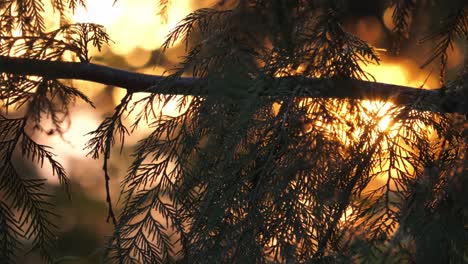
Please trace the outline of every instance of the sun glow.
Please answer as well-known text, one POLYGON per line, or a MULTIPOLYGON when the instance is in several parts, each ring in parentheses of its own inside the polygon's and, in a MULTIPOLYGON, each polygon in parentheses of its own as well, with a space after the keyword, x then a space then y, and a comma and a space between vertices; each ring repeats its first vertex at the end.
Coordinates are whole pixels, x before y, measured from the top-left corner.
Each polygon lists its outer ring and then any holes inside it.
MULTIPOLYGON (((329 104, 331 113, 335 120, 331 121, 326 117, 318 117, 311 111, 311 118, 316 118, 310 123, 304 123, 303 134, 307 134, 314 129, 338 140, 347 146, 359 141, 366 132, 368 125, 375 127, 371 129, 370 139, 371 143, 380 140, 381 146, 385 149, 389 147, 387 139, 394 139, 402 133, 406 133, 401 123, 394 119, 398 109, 391 101, 361 100, 359 103, 358 110, 351 114, 350 110, 351 104, 346 102, 340 103, 338 108, 336 103, 337 99, 330 99, 329 104)), ((372 75, 375 81, 385 83, 420 88, 437 87, 437 81, 435 77, 430 75, 426 72, 419 71, 415 71, 415 65, 405 61, 395 61, 393 62, 384 62, 379 65, 370 65, 362 66, 365 71, 372 75)), ((376 180, 385 182, 394 172, 387 173, 390 165, 384 162, 372 170, 377 175, 376 180)), ((433 134, 433 129, 419 123, 413 125, 413 130, 429 135, 433 134)), ((406 162, 402 161, 397 163, 397 170, 406 171, 411 174, 414 169, 406 162)), ((306 108, 314 102, 312 98, 307 98, 300 101, 298 106, 306 108)), ((282 102, 277 102, 272 107, 272 111, 274 115, 278 114, 282 102)), ((402 150, 401 157, 406 157, 411 154, 409 150, 402 150)), ((369 185, 376 185, 376 183, 372 183, 369 185)))
MULTIPOLYGON (((112 41, 109 48, 112 52, 122 56, 131 67, 139 68, 141 73, 154 74, 162 74, 166 69, 158 67, 141 68, 150 60, 152 50, 158 49, 174 26, 196 7, 192 5, 193 0, 172 1, 167 10, 167 20, 162 19, 158 14, 159 7, 157 1, 149 0, 120 0, 116 2, 112 0, 95 0, 86 2, 86 7, 80 5, 71 16, 71 23, 96 23, 104 26, 112 41)), ((73 107, 70 117, 70 124, 65 124, 63 135, 53 134, 54 135, 37 134, 38 143, 45 141, 52 147, 67 171, 75 172, 80 175, 80 166, 76 167, 76 159, 84 157, 89 151, 82 149, 90 138, 87 134, 97 128, 102 119, 99 115, 88 110, 83 110, 86 106, 73 107)), ((104 116, 109 115, 100 111, 112 109, 117 105, 125 94, 125 89, 112 89, 111 99, 106 96, 105 85, 80 81, 73 81, 73 87, 85 87, 87 95, 95 102, 99 102, 97 112, 104 116)), ((180 115, 185 109, 179 107, 180 96, 171 99, 166 105, 156 102, 156 114, 175 116, 180 115)), ((48 0, 45 4, 46 22, 47 31, 56 30, 60 25, 60 14, 54 10, 48 0)), ((125 144, 133 144, 152 131, 148 125, 141 125, 125 140, 125 144)), ((127 125, 131 125, 139 112, 141 112, 143 104, 138 104, 133 111, 129 113, 124 121, 127 125)), ((46 166, 39 172, 45 177, 50 179, 52 183, 58 183, 56 178, 52 176, 51 169, 46 166)), ((149 95, 144 93, 136 93, 130 105, 149 95)), ((97 170, 101 169, 98 161, 87 158, 86 163, 92 166, 98 164, 97 170)), ((99 51, 89 47, 91 56, 97 56, 99 51)), ((23 55, 13 50, 11 56, 18 56, 23 55)), ((90 182, 89 178, 82 182, 90 182)), ((16 35, 22 35, 19 30, 16 35)))
POLYGON ((122 14, 122 8, 118 8, 118 6, 114 5, 114 0, 101 0, 97 1, 86 1, 86 7, 79 5, 75 12, 73 16, 75 22, 86 23, 94 23, 102 25, 106 27, 110 27, 122 14))
POLYGON ((417 65, 409 61, 401 60, 385 62, 383 62, 378 65, 374 64, 362 65, 363 69, 374 77, 377 82, 420 88, 431 89, 439 86, 438 81, 435 75, 419 69, 417 65))
MULTIPOLYGON (((69 123, 63 124, 64 134, 54 133, 47 135, 40 133, 35 133, 34 136, 38 143, 45 144, 52 147, 51 151, 56 155, 55 159, 59 161, 67 172, 74 171, 76 175, 85 178, 81 183, 85 183, 91 180, 95 176, 89 171, 100 171, 100 165, 99 161, 87 156, 88 150, 83 149, 85 145, 91 137, 88 133, 96 129, 100 123, 97 117, 93 112, 87 111, 91 107, 80 104, 73 107, 70 114, 69 123), (86 173, 76 173, 76 171, 89 170, 86 173), (77 166, 76 160, 80 160, 81 165, 77 166)), ((39 169, 38 172, 51 183, 58 184, 58 179, 54 174, 48 163, 44 163, 44 167, 39 169)), ((43 119, 40 124, 46 129, 53 126, 48 119, 43 119)))
MULTIPOLYGON (((395 141, 404 148, 399 148, 399 156, 398 161, 394 164, 395 168, 390 168, 390 164, 389 157, 382 157, 383 162, 372 169, 372 174, 376 175, 375 180, 370 182, 367 189, 371 190, 379 187, 383 184, 389 183, 388 188, 395 188, 393 180, 389 181, 389 178, 398 178, 399 173, 404 172, 410 175, 414 173, 414 169, 410 163, 406 160, 411 154, 411 149, 402 138, 408 128, 402 127, 402 123, 394 121, 395 113, 391 111, 395 106, 390 102, 378 102, 364 101, 361 103, 368 108, 374 110, 379 109, 382 111, 378 115, 378 121, 379 133, 386 133, 386 136, 381 143, 384 149, 383 154, 385 156, 389 155, 385 149, 390 148, 388 140, 390 138, 395 141)), ((437 86, 437 81, 435 77, 427 72, 411 70, 418 67, 407 62, 397 62, 384 64, 380 66, 371 65, 366 67, 365 70, 372 74, 378 82, 407 86, 412 87, 429 89, 437 86)), ((433 134, 434 129, 418 122, 412 125, 412 129, 429 137, 433 134)))
POLYGON ((159 48, 172 28, 188 14, 192 11, 191 4, 191 0, 183 0, 173 1, 167 8, 167 16, 168 20, 164 21, 162 17, 157 15, 158 11, 158 7, 153 0, 119 0, 114 5, 114 0, 100 0, 98 1, 90 1, 85 9, 82 5, 77 11, 74 16, 75 22, 88 22, 100 24, 106 27, 111 38, 114 42, 111 46, 111 50, 120 55, 124 55, 129 53, 136 48, 151 50, 159 48))

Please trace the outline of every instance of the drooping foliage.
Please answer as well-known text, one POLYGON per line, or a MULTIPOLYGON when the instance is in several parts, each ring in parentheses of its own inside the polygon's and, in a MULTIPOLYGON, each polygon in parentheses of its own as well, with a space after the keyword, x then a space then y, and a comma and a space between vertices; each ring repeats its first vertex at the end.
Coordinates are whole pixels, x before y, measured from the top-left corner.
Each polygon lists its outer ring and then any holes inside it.
MULTIPOLYGON (((167 49, 183 38, 187 54, 182 63, 156 86, 168 87, 183 74, 191 74, 198 82, 193 86, 206 88, 208 95, 183 97, 177 101, 182 112, 175 116, 155 114, 156 105, 171 101, 171 96, 152 94, 137 103, 144 106, 133 126, 148 125, 154 132, 139 142, 133 155, 134 160, 122 183, 121 214, 116 216, 110 204, 108 212, 116 227, 107 247, 106 258, 113 263, 165 263, 175 260, 190 263, 329 263, 370 262, 463 263, 468 258, 467 205, 467 137, 466 116, 439 113, 437 101, 432 112, 418 111, 418 100, 403 106, 360 100, 305 97, 300 79, 317 78, 345 81, 351 79, 374 80, 365 70, 365 65, 380 62, 377 49, 344 29, 343 20, 352 1, 241 0, 218 2, 213 8, 201 9, 190 14, 172 30, 162 48, 167 49)), ((60 133, 63 120, 68 114, 68 104, 77 98, 91 103, 85 94, 57 80, 2 74, 0 97, 7 105, 25 109, 22 118, 12 118, 5 114, 0 120, 0 152, 2 157, 0 175, 0 250, 2 259, 12 260, 22 237, 33 239, 33 243, 49 260, 56 223, 41 180, 28 178, 17 173, 11 157, 16 153, 41 164, 48 160, 62 184, 67 185, 66 173, 48 148, 33 141, 25 129, 29 124, 41 130, 40 120, 45 115, 52 117, 56 131, 60 133)), ((88 46, 99 47, 110 41, 103 28, 93 24, 63 24, 57 31, 45 32, 41 16, 41 1, 11 1, 0 5, 1 17, 0 55, 63 61, 71 57, 89 63, 88 46), (23 29, 20 37, 12 34, 17 27, 23 29)), ((415 9, 426 8, 447 19, 423 40, 434 49, 425 65, 440 58, 441 78, 445 82, 447 50, 456 39, 467 40, 467 4, 463 1, 438 1, 434 4, 393 0, 395 33, 400 46, 416 24, 408 22, 415 9)), ((96 130, 87 146, 93 158, 103 158, 105 179, 110 178, 107 165, 116 138, 122 142, 130 130, 122 122, 125 113, 132 110, 130 91, 96 130)), ((466 89, 467 64, 448 89, 466 89)), ((77 3, 54 1, 57 10, 73 9, 77 3)), ((162 6, 161 14, 170 1, 159 1, 162 6)))

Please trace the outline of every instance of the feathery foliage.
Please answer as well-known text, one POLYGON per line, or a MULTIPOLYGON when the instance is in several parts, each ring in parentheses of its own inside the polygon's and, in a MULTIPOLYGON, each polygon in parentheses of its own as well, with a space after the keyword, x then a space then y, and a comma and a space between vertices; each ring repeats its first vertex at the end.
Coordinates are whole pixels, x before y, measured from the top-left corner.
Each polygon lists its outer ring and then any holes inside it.
POLYGON ((423 41, 435 40, 436 44, 432 52, 432 54, 423 65, 424 66, 435 60, 436 58, 440 57, 440 75, 441 83, 445 83, 445 73, 447 65, 448 56, 447 53, 449 48, 453 48, 453 43, 456 37, 464 39, 468 38, 468 6, 460 1, 457 6, 451 6, 450 12, 442 21, 440 28, 435 32, 431 34, 422 40, 423 41))
MULTIPOLYGON (((461 263, 468 260, 467 164, 467 135, 466 116, 440 113, 434 101, 434 112, 418 111, 419 100, 398 106, 362 100, 302 97, 304 89, 299 79, 314 78, 344 81, 355 79, 375 80, 363 66, 381 62, 377 50, 345 29, 343 19, 353 1, 240 0, 236 1, 218 1, 214 7, 197 10, 184 18, 167 37, 162 50, 168 49, 178 40, 183 40, 187 53, 182 63, 155 86, 169 89, 184 73, 195 77, 194 89, 203 86, 207 94, 182 97, 178 100, 179 115, 165 115, 155 109, 175 98, 170 95, 152 94, 136 103, 144 106, 131 128, 145 124, 153 131, 136 146, 132 163, 121 185, 121 214, 115 215, 110 197, 108 160, 117 138, 122 145, 130 131, 122 121, 125 114, 137 108, 130 104, 133 93, 129 92, 94 132, 86 147, 93 158, 102 158, 110 220, 116 225, 104 256, 112 263, 348 263, 383 263, 387 261, 410 263, 461 263), (279 92, 265 97, 264 90, 279 92)), ((61 183, 66 186, 68 181, 65 171, 48 147, 34 142, 26 128, 30 124, 42 133, 41 120, 45 116, 53 121, 55 132, 62 133, 61 126, 71 103, 78 98, 92 105, 86 95, 58 80, 1 73, 0 96, 6 108, 15 107, 25 115, 17 119, 3 114, 0 119, 0 260, 12 261, 17 253, 21 238, 32 239, 33 249, 38 249, 47 260, 52 260, 53 237, 57 224, 41 179, 25 177, 15 170, 14 153, 40 164, 47 160, 61 183)), ((95 24, 64 24, 57 30, 45 32, 41 1, 6 1, 0 4, 0 55, 56 61, 73 59, 90 63, 89 49, 91 45, 99 49, 110 40, 103 27, 95 24), (20 37, 12 33, 21 28, 20 37)), ((468 28, 465 1, 452 0, 447 4, 437 3, 441 18, 451 13, 435 32, 428 32, 424 43, 436 42, 424 66, 441 57, 441 77, 444 82, 448 49, 456 38, 466 41, 468 28)), ((416 1, 392 0, 394 28, 400 46, 416 24, 411 20, 416 1)), ((53 6, 64 16, 82 1, 53 1, 53 6)), ((449 88, 467 97, 466 71, 449 88)), ((171 1, 160 1, 160 15, 165 16, 171 1)))

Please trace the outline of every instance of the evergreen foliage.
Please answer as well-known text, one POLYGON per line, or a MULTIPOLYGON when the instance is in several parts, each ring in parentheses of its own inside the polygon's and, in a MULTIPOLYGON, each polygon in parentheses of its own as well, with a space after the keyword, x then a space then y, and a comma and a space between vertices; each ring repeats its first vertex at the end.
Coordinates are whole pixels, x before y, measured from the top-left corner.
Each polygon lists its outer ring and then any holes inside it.
MULTIPOLYGON (((190 73, 194 76, 194 90, 203 87, 207 94, 182 97, 178 103, 183 112, 177 116, 156 115, 154 109, 161 100, 164 104, 173 99, 171 95, 152 94, 137 103, 145 106, 130 129, 121 122, 127 112, 133 110, 131 90, 94 132, 86 147, 92 158, 102 158, 110 216, 116 228, 106 248, 105 259, 112 263, 348 263, 463 263, 468 261, 468 217, 467 134, 466 115, 443 113, 436 101, 432 112, 418 110, 419 101, 387 108, 369 107, 361 100, 305 97, 301 81, 308 79, 327 79, 345 82, 352 79, 374 80, 361 66, 380 62, 378 50, 344 29, 342 20, 353 1, 256 0, 218 1, 213 8, 200 9, 190 14, 172 30, 162 48, 166 49, 182 38, 187 52, 183 62, 154 86, 170 89, 183 74, 190 73), (108 160, 117 139, 122 143, 133 129, 141 125, 151 127, 154 132, 139 142, 133 155, 133 162, 121 185, 121 215, 115 215, 110 198, 108 160), (386 118, 391 118, 387 128, 378 125, 386 118), (264 90, 278 92, 266 96, 264 90)), ((32 240, 32 249, 38 249, 46 261, 52 261, 55 232, 59 225, 42 180, 19 174, 13 163, 14 154, 41 164, 48 162, 63 186, 67 188, 68 178, 61 164, 55 160, 51 149, 34 141, 27 131, 28 125, 47 134, 41 125, 41 119, 47 116, 53 120, 54 132, 60 133, 71 103, 78 99, 94 105, 86 95, 56 79, 0 73, 0 99, 5 102, 0 121, 0 262, 13 262, 24 239, 32 240), (23 116, 11 117, 8 111, 14 105, 23 116)), ((0 1, 0 55, 64 62, 71 57, 87 64, 91 60, 88 50, 91 45, 99 48, 111 42, 103 27, 95 24, 68 24, 65 16, 82 1, 51 1, 63 19, 60 29, 45 33, 42 1, 35 0, 0 1), (16 29, 21 29, 21 35, 14 35, 16 29)), ((433 51, 424 65, 440 60, 440 75, 447 93, 467 97, 467 59, 456 80, 446 81, 447 50, 457 38, 466 43, 468 34, 468 4, 462 0, 436 1, 432 4, 425 1, 399 0, 392 2, 397 45, 401 45, 417 25, 408 20, 416 9, 437 10, 443 22, 423 39, 424 45, 433 45, 433 51)), ((171 1, 161 1, 160 14, 164 16, 171 1)))

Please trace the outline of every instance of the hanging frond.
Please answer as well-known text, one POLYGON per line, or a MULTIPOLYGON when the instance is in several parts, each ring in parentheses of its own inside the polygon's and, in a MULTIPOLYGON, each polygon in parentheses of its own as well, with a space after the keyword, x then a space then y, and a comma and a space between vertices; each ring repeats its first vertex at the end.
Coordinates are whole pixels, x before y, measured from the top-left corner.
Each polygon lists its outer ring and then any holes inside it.
POLYGON ((44 179, 24 179, 19 176, 11 163, 9 162, 2 166, 0 181, 0 188, 4 193, 5 201, 11 204, 11 207, 18 211, 18 225, 21 229, 21 235, 26 239, 32 239, 32 249, 35 250, 37 249, 44 258, 49 262, 53 257, 53 253, 55 233, 57 229, 57 224, 55 220, 58 215, 52 211, 53 205, 48 200, 51 196, 43 192, 44 183, 44 179))
POLYGON ((129 133, 122 121, 124 115, 127 109, 129 102, 131 101, 132 95, 131 93, 127 93, 122 99, 119 105, 115 109, 113 116, 106 118, 100 125, 96 130, 89 133, 92 137, 87 144, 85 148, 90 150, 88 154, 89 155, 96 159, 102 154, 104 154, 104 158, 108 159, 110 156, 111 147, 115 144, 115 139, 114 135, 117 134, 122 147, 123 147, 125 136, 129 134, 129 133))
POLYGON ((21 15, 17 15, 18 22, 18 26, 21 31, 26 32, 36 32, 38 31, 42 33, 45 29, 45 24, 43 15, 44 7, 42 1, 27 0, 25 1, 13 1, 15 7, 13 12, 21 15))
POLYGON ((194 30, 200 31, 202 33, 206 36, 213 33, 213 27, 218 31, 223 29, 221 28, 208 26, 218 22, 221 27, 224 23, 219 23, 219 20, 223 20, 226 19, 226 14, 233 12, 230 10, 224 11, 220 11, 212 9, 200 9, 185 17, 169 34, 166 39, 162 46, 164 50, 174 45, 175 41, 181 38, 183 38, 185 45, 187 50, 189 46, 189 40, 192 35, 194 30))
POLYGON ((157 14, 160 16, 164 24, 168 22, 168 8, 170 4, 171 4, 169 0, 159 0, 159 10, 157 14))
POLYGON ((20 243, 19 239, 21 236, 21 228, 19 227, 17 219, 14 214, 11 208, 5 203, 1 201, 0 206, 0 261, 6 263, 10 263, 14 262, 17 253, 20 247, 20 243))
MULTIPOLYGON (((407 110, 395 109, 393 123, 404 122, 396 131, 381 132, 378 127, 379 119, 355 101, 337 103, 331 100, 313 100, 301 104, 298 97, 257 98, 264 86, 281 86, 264 75, 277 76, 300 75, 325 78, 373 78, 361 68, 363 64, 379 62, 378 53, 369 45, 342 29, 338 10, 329 5, 317 12, 310 12, 314 17, 309 24, 285 22, 271 16, 285 16, 283 11, 277 13, 278 6, 260 1, 247 7, 251 13, 240 8, 225 14, 203 9, 191 14, 171 33, 163 47, 168 48, 176 39, 186 37, 186 47, 192 47, 174 78, 186 71, 205 78, 205 85, 213 91, 204 98, 194 98, 185 112, 176 117, 159 116, 152 124, 154 132, 139 144, 134 161, 123 183, 124 211, 114 237, 129 245, 122 259, 161 261, 155 254, 165 258, 167 253, 162 253, 170 244, 162 237, 157 247, 144 254, 141 249, 150 248, 146 237, 136 237, 131 234, 143 234, 141 225, 148 219, 149 204, 160 201, 160 195, 167 196, 174 205, 184 226, 175 225, 169 211, 162 206, 157 209, 185 241, 184 257, 194 262, 246 260, 285 262, 292 259, 304 261, 345 260, 354 253, 343 249, 345 243, 355 243, 359 236, 368 243, 376 245, 391 238, 398 226, 404 199, 412 192, 407 186, 416 172, 424 168, 415 156, 425 159, 430 152, 430 140, 416 128, 420 122, 445 129, 447 124, 430 122, 436 118, 415 114, 410 106, 407 110), (240 17, 248 22, 250 13, 264 17, 255 21, 274 21, 262 24, 257 28, 239 27, 234 21, 240 17), (386 184, 367 195, 362 194, 368 183, 377 177, 391 173, 386 184), (371 227, 371 235, 357 233, 351 223, 365 223, 371 227), (260 48, 255 40, 257 31, 270 41, 272 48, 260 48), (354 210, 352 222, 343 225, 341 219, 350 207, 354 210), (216 96, 216 89, 232 90, 232 96, 222 99, 216 96), (189 45, 187 40, 194 39, 193 32, 199 32, 204 38, 189 45), (306 131, 300 120, 304 120, 304 114, 313 126, 306 131), (274 102, 281 104, 279 112, 272 115, 271 108, 274 102), (343 108, 352 117, 344 117, 342 105, 349 105, 343 108), (397 133, 402 137, 390 138, 389 133, 397 133), (273 11, 269 12, 255 12, 255 8, 273 11), (237 96, 247 90, 251 96, 237 96), (352 131, 353 127, 361 129, 359 135, 352 131), (407 148, 414 148, 414 152, 407 153, 407 148), (299 44, 290 40, 303 39, 299 44), (295 72, 300 65, 305 69, 295 72), (157 189, 158 197, 151 193, 157 189)), ((168 231, 155 228, 155 232, 159 236, 168 231)), ((292 10, 286 17, 296 16, 292 10)), ((143 115, 147 117, 149 105, 143 115)))
POLYGON ((446 84, 445 72, 446 72, 448 56, 448 48, 453 49, 454 41, 458 38, 462 39, 466 41, 468 38, 468 5, 460 2, 460 6, 458 8, 454 8, 442 21, 439 27, 432 33, 421 40, 422 43, 432 41, 436 43, 430 55, 421 67, 425 67, 426 66, 438 58, 440 58, 440 80, 442 84, 446 84))
POLYGON ((115 109, 115 111, 112 117, 107 117, 96 130, 89 133, 92 137, 85 146, 85 149, 90 149, 88 155, 90 155, 95 159, 99 158, 101 154, 103 157, 103 167, 105 182, 108 207, 108 222, 110 218, 115 226, 117 223, 113 209, 110 193, 110 189, 109 184, 110 178, 108 170, 108 160, 110 157, 111 149, 115 143, 115 135, 118 135, 122 150, 125 140, 125 136, 129 134, 129 132, 122 121, 124 115, 127 110, 128 105, 132 97, 132 93, 127 93, 122 99, 120 104, 115 109))
POLYGON ((397 38, 394 42, 394 50, 398 55, 402 41, 409 38, 411 22, 412 22, 413 14, 416 4, 416 0, 392 0, 391 5, 394 9, 393 8, 392 18, 394 25, 391 30, 395 33, 397 38))
POLYGON ((22 151, 22 155, 29 158, 34 162, 37 162, 42 168, 44 163, 44 158, 48 161, 52 169, 52 174, 58 178, 60 183, 68 189, 69 180, 64 169, 60 163, 54 159, 54 154, 48 150, 50 147, 43 145, 37 143, 31 139, 28 135, 23 132, 22 137, 22 141, 21 145, 22 151))
MULTIPOLYGON (((456 263, 465 261, 467 249, 466 174, 466 121, 461 115, 421 111, 419 99, 398 106, 349 98, 305 97, 303 79, 325 82, 320 92, 327 95, 328 83, 375 79, 365 69, 365 65, 380 62, 379 54, 372 46, 346 30, 346 13, 351 1, 243 0, 239 1, 217 1, 212 9, 202 9, 192 12, 171 31, 161 48, 166 50, 182 39, 187 53, 182 62, 166 76, 138 91, 169 91, 170 95, 150 94, 131 107, 132 92, 128 91, 112 113, 91 134, 91 139, 85 147, 93 158, 102 158, 109 217, 115 228, 105 253, 108 261, 119 263, 168 263, 174 261, 198 263, 330 263, 395 261, 406 262, 448 261, 456 263), (112 149, 119 140, 121 152, 125 139, 130 132, 123 123, 124 114, 137 110, 137 106, 143 106, 132 125, 133 130, 145 123, 153 131, 135 146, 134 159, 121 185, 121 214, 114 213, 110 192, 109 162, 112 149), (192 74, 194 91, 203 88, 207 93, 178 98, 178 114, 166 115, 160 110, 176 98, 170 91, 184 74, 192 74)), ((71 105, 78 98, 93 106, 85 94, 54 79, 1 73, 0 96, 6 107, 25 108, 24 116, 16 119, 0 115, 0 126, 0 261, 13 259, 22 239, 27 239, 50 261, 56 226, 49 196, 44 190, 44 180, 20 176, 14 168, 14 158, 17 153, 41 165, 47 160, 62 184, 67 184, 66 173, 47 146, 35 142, 25 129, 29 125, 43 132, 40 122, 46 118, 52 120, 54 131, 59 132, 71 105)), ((44 32, 41 1, 0 1, 0 55, 51 61, 79 60, 88 66, 90 46, 100 49, 111 40, 102 26, 91 24, 69 24, 50 32, 44 32), (12 33, 17 28, 24 28, 21 37, 12 33)), ((451 0, 449 7, 456 5, 439 29, 425 40, 434 40, 436 44, 425 65, 440 57, 443 71, 447 63, 447 50, 456 38, 467 38, 466 4, 458 0, 451 0)), ((414 20, 415 0, 393 0, 393 23, 398 45, 407 38, 414 20)), ((63 17, 67 8, 73 10, 83 1, 54 0, 53 5, 63 17)), ((453 83, 453 96, 464 96, 464 79, 460 78, 453 83)), ((170 0, 159 0, 161 16, 166 16, 170 0)), ((436 110, 440 102, 433 102, 436 110)))
POLYGON ((142 191, 135 196, 126 211, 121 217, 120 222, 116 227, 116 231, 115 235, 120 239, 119 243, 115 243, 108 254, 111 260, 113 259, 121 261, 125 263, 167 263, 171 256, 175 255, 173 250, 174 246, 168 233, 169 221, 176 216, 176 211, 172 205, 162 200, 160 196, 161 186, 155 188, 142 191))

